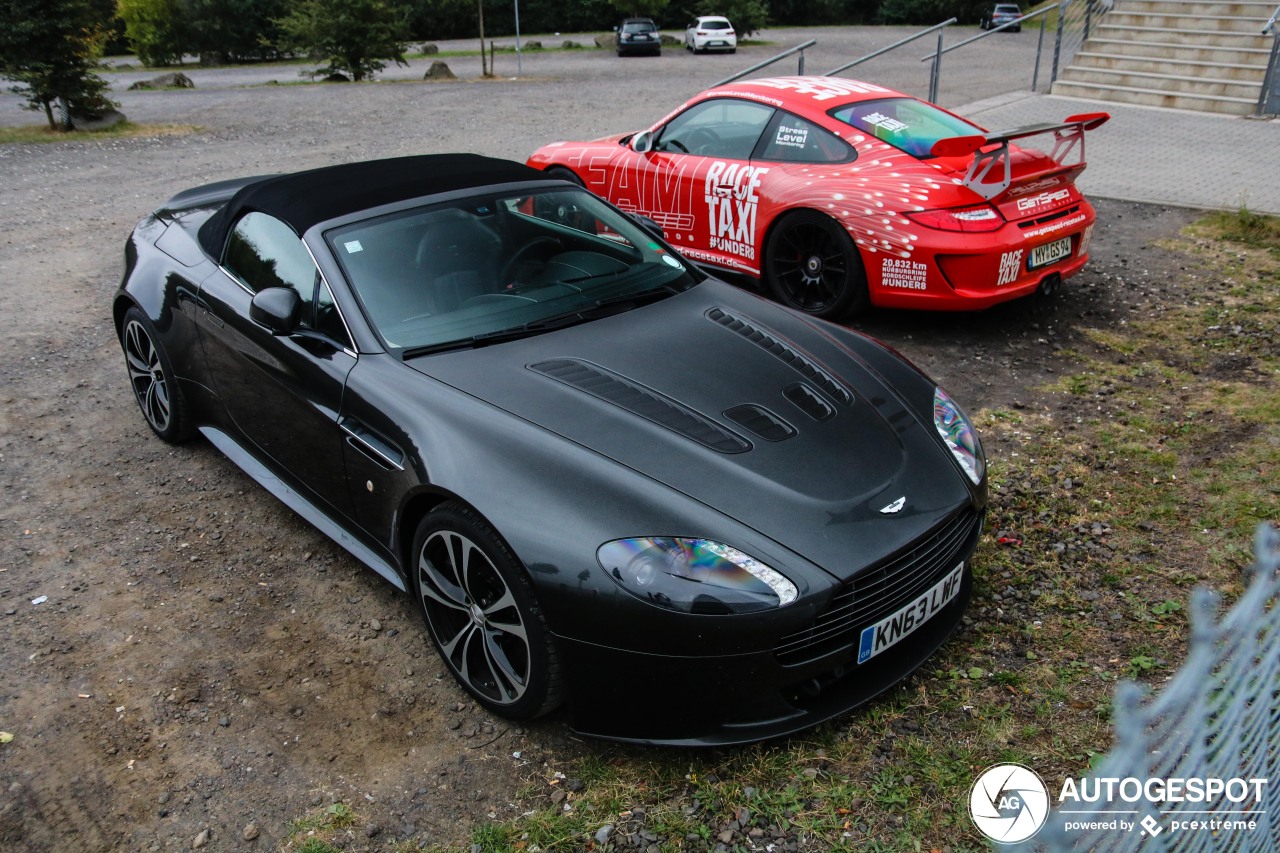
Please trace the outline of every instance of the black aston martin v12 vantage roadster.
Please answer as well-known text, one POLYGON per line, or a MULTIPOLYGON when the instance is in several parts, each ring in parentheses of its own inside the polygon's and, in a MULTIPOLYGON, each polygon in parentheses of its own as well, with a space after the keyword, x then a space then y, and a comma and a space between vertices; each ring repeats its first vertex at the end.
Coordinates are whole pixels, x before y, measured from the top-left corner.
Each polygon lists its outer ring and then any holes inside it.
POLYGON ((968 418, 944 391, 895 352, 855 332, 796 313, 704 275, 662 240, 656 224, 623 213, 589 192, 521 165, 472 155, 432 155, 338 165, 292 174, 227 181, 180 192, 140 222, 127 243, 125 272, 113 312, 134 394, 152 431, 170 443, 201 434, 272 493, 417 602, 445 665, 475 700, 494 713, 526 720, 566 703, 573 728, 605 739, 724 745, 790 733, 846 711, 889 688, 919 666, 956 628, 971 593, 971 556, 981 532, 987 485, 983 452, 968 418))

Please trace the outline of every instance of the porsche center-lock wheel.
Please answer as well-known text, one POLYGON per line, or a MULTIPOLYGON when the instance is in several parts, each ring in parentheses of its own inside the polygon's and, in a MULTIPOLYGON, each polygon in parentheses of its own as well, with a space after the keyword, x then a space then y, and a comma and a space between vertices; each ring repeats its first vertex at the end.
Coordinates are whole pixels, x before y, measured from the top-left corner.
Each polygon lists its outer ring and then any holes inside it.
POLYGON ((817 317, 835 319, 865 310, 869 304, 866 276, 858 251, 848 233, 831 218, 815 211, 802 210, 789 213, 775 225, 767 241, 765 256, 766 280, 773 295, 781 303, 817 317))
POLYGON ((532 589, 519 562, 495 531, 471 509, 449 502, 427 515, 419 525, 414 542, 414 588, 432 638, 451 673, 487 710, 512 719, 531 719, 552 710, 560 701, 559 665, 551 638, 532 589))
POLYGON ((191 437, 192 428, 182 395, 168 358, 158 341, 154 328, 140 309, 131 306, 125 314, 121 330, 121 342, 132 389, 142 412, 148 424, 158 437, 173 444, 191 437))

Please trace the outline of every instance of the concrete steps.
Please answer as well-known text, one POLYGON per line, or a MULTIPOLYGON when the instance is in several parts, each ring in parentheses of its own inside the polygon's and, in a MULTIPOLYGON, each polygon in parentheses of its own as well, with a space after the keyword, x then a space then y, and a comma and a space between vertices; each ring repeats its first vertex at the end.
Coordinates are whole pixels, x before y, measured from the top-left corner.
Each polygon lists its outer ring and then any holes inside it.
POLYGON ((1053 94, 1239 115, 1251 113, 1257 104, 1274 39, 1260 32, 1276 6, 1271 0, 1230 0, 1221 3, 1204 0, 1116 0, 1111 11, 1095 19, 1089 37, 1053 85, 1053 94))

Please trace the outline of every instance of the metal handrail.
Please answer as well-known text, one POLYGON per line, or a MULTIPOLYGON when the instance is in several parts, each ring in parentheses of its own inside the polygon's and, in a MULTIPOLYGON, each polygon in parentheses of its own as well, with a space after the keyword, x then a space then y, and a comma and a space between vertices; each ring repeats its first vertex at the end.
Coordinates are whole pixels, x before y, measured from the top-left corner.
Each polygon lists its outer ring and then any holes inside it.
POLYGON ((953 17, 948 20, 912 35, 884 48, 826 72, 825 76, 834 76, 843 71, 909 43, 928 34, 957 22, 957 18, 953 17))
POLYGON ((817 43, 817 39, 811 39, 803 43, 762 62, 756 64, 736 74, 726 78, 714 84, 711 88, 717 87, 736 80, 798 52, 801 54, 798 72, 799 76, 804 74, 804 62, 803 51, 817 43))
POLYGON ((1269 32, 1274 32, 1277 37, 1280 38, 1280 32, 1275 31, 1275 26, 1279 18, 1280 20, 1280 6, 1277 7, 1261 31, 1263 35, 1267 34, 1269 32))
MULTIPOLYGON (((1016 24, 1019 25, 1023 22, 1046 14, 1051 11, 1055 11, 1059 8, 1057 4, 1053 4, 1042 9, 983 32, 978 35, 952 45, 940 51, 941 54, 945 54, 976 41, 990 36, 1016 24)), ((931 53, 920 58, 921 62, 933 59, 937 53, 931 53)))

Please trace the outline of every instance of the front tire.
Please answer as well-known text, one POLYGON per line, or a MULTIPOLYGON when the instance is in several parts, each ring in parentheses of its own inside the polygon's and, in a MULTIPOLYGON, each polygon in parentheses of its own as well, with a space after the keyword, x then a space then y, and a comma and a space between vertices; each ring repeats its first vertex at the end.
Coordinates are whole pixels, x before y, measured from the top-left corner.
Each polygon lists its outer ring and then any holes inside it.
POLYGON ((458 682, 487 710, 510 719, 525 720, 545 714, 560 704, 560 669, 552 638, 522 565, 493 528, 475 512, 457 503, 446 503, 427 515, 418 526, 413 543, 413 586, 430 634, 445 663, 458 682))
POLYGON ((189 439, 194 431, 185 401, 168 357, 160 343, 154 326, 138 307, 132 306, 125 312, 121 328, 121 342, 135 398, 149 426, 158 437, 167 442, 176 444, 189 439))
POLYGON ((546 170, 547 177, 562 180, 572 183, 580 187, 585 187, 583 180, 574 172, 566 167, 558 166, 552 166, 546 170))
POLYGON ((764 267, 767 283, 775 298, 783 304, 813 316, 832 320, 863 311, 870 305, 865 271, 858 250, 846 230, 828 216, 811 210, 799 210, 787 214, 774 226, 766 243, 764 267))

